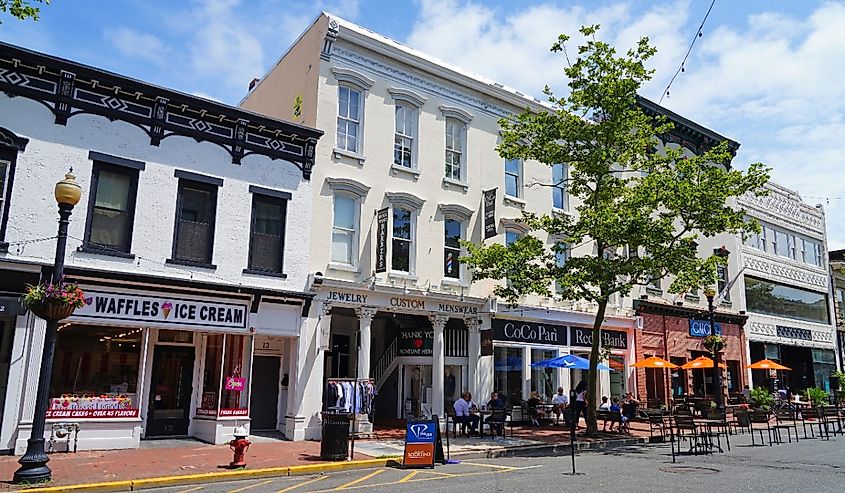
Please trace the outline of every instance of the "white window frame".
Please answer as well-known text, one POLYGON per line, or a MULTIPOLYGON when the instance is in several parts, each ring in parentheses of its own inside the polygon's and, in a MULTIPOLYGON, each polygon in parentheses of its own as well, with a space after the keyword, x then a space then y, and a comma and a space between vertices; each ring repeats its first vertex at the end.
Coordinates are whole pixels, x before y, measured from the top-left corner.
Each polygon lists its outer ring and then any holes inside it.
POLYGON ((418 244, 417 237, 417 231, 418 221, 424 200, 409 193, 403 192, 387 192, 387 196, 390 203, 389 230, 388 254, 389 258, 388 267, 390 275, 397 275, 400 277, 408 277, 415 278, 416 274, 416 265, 417 255, 416 248, 418 244), (410 221, 411 229, 410 233, 409 262, 409 267, 408 271, 401 271, 393 269, 394 209, 400 208, 410 212, 410 221))
POLYGON ((422 108, 427 100, 426 98, 413 91, 402 88, 390 87, 388 91, 394 101, 394 141, 393 145, 394 159, 392 167, 401 171, 418 170, 419 127, 419 118, 422 108), (396 137, 400 135, 411 140, 411 166, 407 167, 395 162, 396 137), (413 134, 401 134, 396 131, 396 107, 403 106, 406 116, 405 121, 406 131, 408 121, 412 122, 413 130, 413 134))
POLYGON ((515 228, 505 228, 504 241, 505 239, 504 244, 507 248, 510 244, 509 242, 508 244, 508 234, 515 234, 517 238, 513 241, 515 242, 517 241, 523 236, 523 232, 515 228))
POLYGON ((362 110, 363 92, 359 90, 355 87, 347 84, 342 84, 338 86, 338 106, 336 128, 336 147, 340 150, 355 154, 361 154, 361 136, 363 128, 362 110), (350 113, 350 109, 346 108, 347 116, 342 115, 341 100, 341 92, 345 90, 349 93, 349 100, 353 94, 357 95, 358 103, 357 113, 354 119, 350 113), (355 146, 354 150, 349 148, 349 133, 348 129, 350 124, 354 125, 356 129, 355 146), (345 122, 347 130, 344 135, 344 142, 340 142, 341 128, 341 122, 345 122))
POLYGON ((353 158, 357 160, 362 164, 364 160, 363 154, 365 141, 364 137, 365 125, 366 101, 369 90, 374 84, 374 80, 359 72, 351 69, 339 67, 332 67, 332 71, 338 83, 338 88, 336 93, 337 101, 335 136, 335 145, 334 154, 353 158), (341 147, 337 138, 339 127, 338 122, 342 117, 340 113, 340 92, 342 87, 359 92, 359 97, 358 118, 357 122, 358 126, 358 132, 355 150, 350 150, 345 147, 341 147))
POLYGON ((333 193, 332 206, 332 220, 329 226, 329 245, 333 245, 334 219, 334 196, 340 195, 354 199, 356 210, 355 223, 357 228, 354 239, 352 264, 333 262, 330 251, 328 268, 332 269, 357 272, 359 268, 361 228, 361 207, 370 189, 371 188, 354 180, 346 178, 339 178, 327 177, 326 183, 333 193))
POLYGON ((568 175, 569 167, 564 163, 552 164, 552 203, 553 209, 562 210, 568 210, 569 206, 569 199, 566 187, 563 182, 568 179, 568 175), (560 183, 555 181, 555 167, 562 167, 561 179, 560 183), (554 195, 556 190, 560 190, 561 196, 561 202, 560 206, 555 205, 554 201, 555 201, 554 195))
POLYGON ((505 159, 503 163, 504 191, 504 196, 512 198, 520 199, 524 196, 523 189, 524 161, 521 159, 505 159), (516 195, 509 194, 507 188, 507 176, 516 176, 516 195), (514 175, 507 171, 507 163, 510 161, 515 161, 518 165, 518 174, 514 175))
POLYGON ((359 255, 360 227, 361 202, 359 197, 354 194, 345 192, 336 192, 333 197, 332 225, 331 223, 332 237, 330 256, 330 262, 334 264, 356 268, 358 264, 359 255), (333 256, 334 234, 336 229, 348 233, 351 231, 338 227, 335 222, 336 214, 336 206, 338 197, 352 200, 353 214, 353 228, 351 232, 352 241, 350 246, 351 254, 351 258, 349 262, 344 262, 336 260, 333 256))
POLYGON ((460 185, 466 185, 468 182, 468 139, 469 125, 474 116, 460 108, 443 105, 439 107, 444 118, 443 137, 444 135, 444 169, 443 174, 445 182, 460 185), (460 142, 460 149, 451 149, 446 146, 446 138, 448 134, 449 126, 450 121, 459 125, 460 133, 458 142, 460 142), (452 173, 447 174, 446 169, 446 157, 451 152, 460 152, 459 178, 454 178, 452 173))
POLYGON ((393 166, 401 167, 407 169, 417 169, 417 164, 416 153, 418 138, 418 110, 415 108, 405 103, 397 102, 394 107, 394 157, 393 166), (408 165, 402 164, 402 159, 398 164, 396 161, 396 154, 400 139, 403 141, 401 147, 403 155, 405 147, 404 140, 408 140, 407 152, 409 156, 408 165), (398 128, 399 120, 398 108, 401 108, 404 115, 403 120, 403 130, 400 132, 398 128))
POLYGON ((443 270, 442 275, 444 280, 450 280, 454 282, 459 282, 463 280, 464 266, 458 260, 464 253, 464 248, 460 244, 457 248, 446 245, 446 224, 449 220, 458 223, 460 234, 459 240, 466 240, 466 223, 455 217, 445 217, 443 223, 443 246, 444 262, 446 251, 448 250, 456 252, 455 262, 458 262, 458 271, 456 277, 448 276, 445 271, 445 264, 443 264, 443 270))
MULTIPOLYGON (((559 244, 564 246, 565 250, 562 254, 555 251, 555 263, 557 267, 564 265, 568 262, 571 255, 571 245, 562 241, 555 241, 555 244, 559 244), (560 262, 560 255, 564 256, 563 257, 563 262, 560 262)), ((555 281, 554 284, 555 293, 560 293, 562 289, 558 281, 555 281)))

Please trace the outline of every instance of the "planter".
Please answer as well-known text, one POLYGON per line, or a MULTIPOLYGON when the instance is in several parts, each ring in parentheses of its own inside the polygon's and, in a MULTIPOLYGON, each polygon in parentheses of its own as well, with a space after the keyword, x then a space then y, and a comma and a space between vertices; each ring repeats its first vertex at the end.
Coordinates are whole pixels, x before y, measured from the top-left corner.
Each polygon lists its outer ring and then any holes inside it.
POLYGON ((76 308, 68 303, 56 300, 49 300, 38 303, 35 303, 28 305, 29 310, 38 317, 48 321, 59 321, 69 317, 73 314, 76 308))

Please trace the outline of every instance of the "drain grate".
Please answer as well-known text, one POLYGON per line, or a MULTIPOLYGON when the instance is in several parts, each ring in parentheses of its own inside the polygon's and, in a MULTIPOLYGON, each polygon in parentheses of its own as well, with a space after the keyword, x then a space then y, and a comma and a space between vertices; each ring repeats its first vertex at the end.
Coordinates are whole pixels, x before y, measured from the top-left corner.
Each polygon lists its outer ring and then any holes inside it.
POLYGON ((659 468, 660 471, 668 473, 677 474, 689 474, 712 473, 717 473, 721 471, 714 468, 707 467, 691 466, 673 466, 669 467, 659 468))

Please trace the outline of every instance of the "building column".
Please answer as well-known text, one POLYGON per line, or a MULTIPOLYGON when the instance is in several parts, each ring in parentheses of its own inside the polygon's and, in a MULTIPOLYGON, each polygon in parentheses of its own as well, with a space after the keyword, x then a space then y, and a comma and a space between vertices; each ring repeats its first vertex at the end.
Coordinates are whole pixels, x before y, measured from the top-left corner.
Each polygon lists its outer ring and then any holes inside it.
POLYGON ((444 371, 445 354, 444 333, 445 326, 449 317, 438 315, 433 315, 429 317, 431 322, 434 334, 433 343, 432 394, 431 413, 443 419, 445 413, 444 396, 444 380, 445 376, 444 371))
POLYGON ((331 304, 324 302, 317 302, 312 305, 310 316, 301 318, 300 338, 293 339, 290 344, 290 356, 287 410, 285 417, 285 437, 290 440, 320 440, 322 428, 320 415, 324 384, 324 352, 329 349, 329 339, 331 327, 331 304))
POLYGON ((465 388, 460 391, 462 392, 465 390, 470 392, 475 400, 476 399, 479 386, 478 383, 479 374, 478 370, 481 345, 480 330, 480 320, 476 318, 465 319, 465 325, 468 331, 468 363, 467 382, 465 388))
MULTIPOLYGON (((354 309, 359 320, 359 346, 357 358, 357 378, 361 379, 370 378, 371 348, 371 329, 372 321, 377 312, 377 308, 364 306, 354 309)), ((356 431, 362 433, 372 433, 372 425, 367 414, 358 414, 356 417, 356 431)))

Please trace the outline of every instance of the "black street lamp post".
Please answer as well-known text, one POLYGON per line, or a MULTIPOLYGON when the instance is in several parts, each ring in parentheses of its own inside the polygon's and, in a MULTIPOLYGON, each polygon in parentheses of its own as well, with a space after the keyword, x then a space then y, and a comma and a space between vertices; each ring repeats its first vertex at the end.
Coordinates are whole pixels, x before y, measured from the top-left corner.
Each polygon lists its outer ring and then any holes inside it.
MULTIPOLYGON (((716 408, 720 411, 724 410, 724 405, 722 391, 722 373, 719 364, 719 356, 720 348, 714 346, 712 351, 713 355, 713 375, 712 373, 714 396, 714 400, 716 404, 716 408)), ((710 330, 710 334, 716 336, 715 313, 714 299, 716 295, 714 288, 706 288, 705 293, 708 303, 708 311, 710 330)))
MULTIPOLYGON (((47 319, 32 427, 25 454, 19 461, 20 467, 14 474, 13 483, 37 483, 51 480, 51 470, 47 464, 50 458, 46 455, 44 434, 50 387, 58 324, 58 320, 47 319)), ((71 169, 64 179, 56 184, 54 193, 59 209, 59 222, 54 265, 51 282, 56 285, 62 281, 69 220, 73 208, 81 199, 81 188, 76 182, 71 169)))

